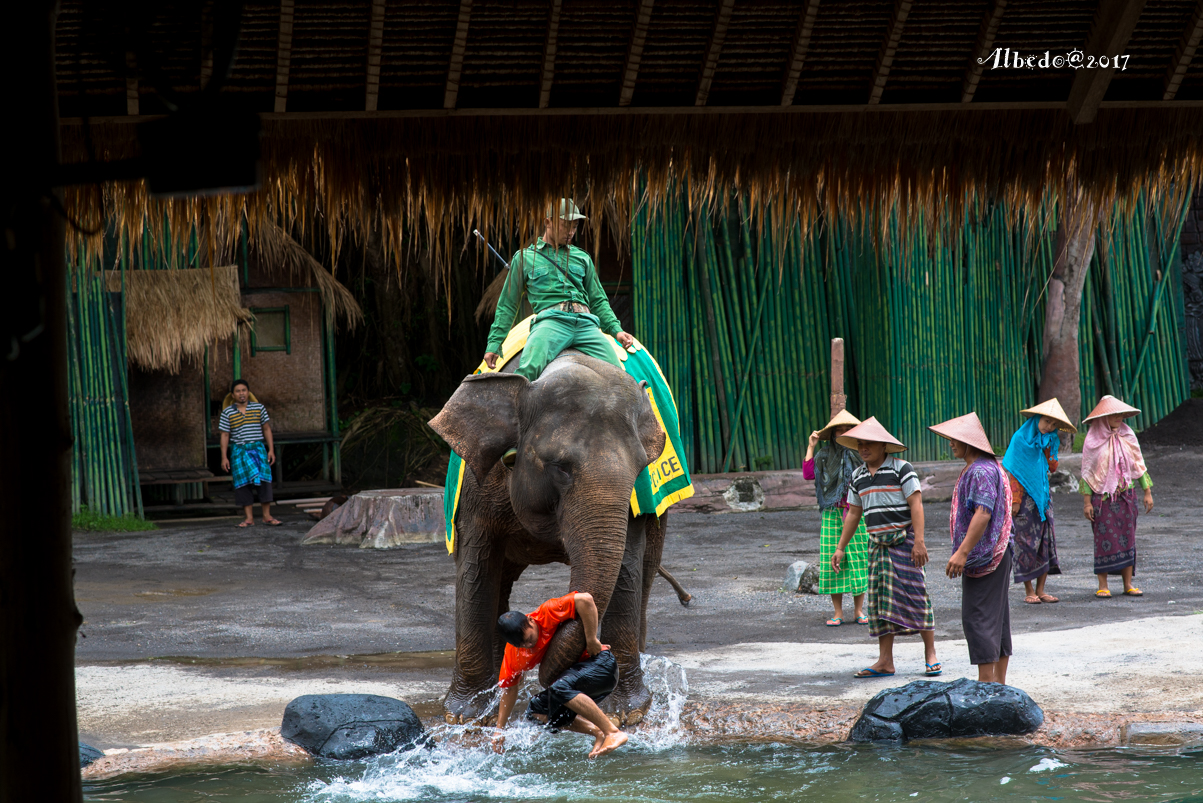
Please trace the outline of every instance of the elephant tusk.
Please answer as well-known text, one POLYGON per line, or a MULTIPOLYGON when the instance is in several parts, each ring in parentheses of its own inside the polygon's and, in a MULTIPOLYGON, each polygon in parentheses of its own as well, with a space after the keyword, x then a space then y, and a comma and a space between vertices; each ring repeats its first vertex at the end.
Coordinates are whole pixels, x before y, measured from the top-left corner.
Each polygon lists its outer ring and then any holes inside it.
POLYGON ((657 570, 658 574, 666 580, 674 589, 682 606, 688 607, 692 597, 666 569, 662 566, 658 566, 657 570))

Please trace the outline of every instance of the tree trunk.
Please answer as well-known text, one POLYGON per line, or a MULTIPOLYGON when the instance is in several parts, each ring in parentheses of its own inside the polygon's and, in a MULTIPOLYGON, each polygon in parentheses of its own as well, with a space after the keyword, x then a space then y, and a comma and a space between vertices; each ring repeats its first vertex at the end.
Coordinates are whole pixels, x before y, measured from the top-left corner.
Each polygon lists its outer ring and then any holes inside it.
POLYGON ((69 494, 71 442, 68 413, 63 224, 48 200, 59 155, 58 120, 54 67, 55 3, 32 0, 5 5, 0 78, 12 116, 6 130, 0 211, 0 273, 8 283, 0 312, 0 457, 0 507, 5 518, 0 543, 0 801, 81 801, 74 679, 74 648, 80 617, 73 600, 69 494))
MULTIPOLYGON (((1056 397, 1069 416, 1076 421, 1081 411, 1079 328, 1083 289, 1094 250, 1099 211, 1093 207, 1069 206, 1064 212, 1057 238, 1056 262, 1047 290, 1041 378, 1037 402, 1056 397)), ((1068 447, 1073 440, 1067 433, 1062 433, 1062 447, 1068 447)))

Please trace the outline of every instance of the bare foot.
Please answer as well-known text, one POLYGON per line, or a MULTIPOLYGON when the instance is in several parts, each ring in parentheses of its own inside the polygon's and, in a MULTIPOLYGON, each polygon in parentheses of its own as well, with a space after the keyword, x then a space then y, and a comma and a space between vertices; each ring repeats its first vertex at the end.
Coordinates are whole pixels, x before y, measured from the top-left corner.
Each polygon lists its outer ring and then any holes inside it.
POLYGON ((596 734, 592 748, 589 753, 589 758, 593 758, 600 754, 600 750, 602 749, 605 739, 605 734, 599 730, 596 734))
POLYGON ((589 758, 595 758, 608 753, 612 752, 627 742, 628 738, 624 732, 617 731, 605 737, 601 745, 595 748, 589 753, 589 758))

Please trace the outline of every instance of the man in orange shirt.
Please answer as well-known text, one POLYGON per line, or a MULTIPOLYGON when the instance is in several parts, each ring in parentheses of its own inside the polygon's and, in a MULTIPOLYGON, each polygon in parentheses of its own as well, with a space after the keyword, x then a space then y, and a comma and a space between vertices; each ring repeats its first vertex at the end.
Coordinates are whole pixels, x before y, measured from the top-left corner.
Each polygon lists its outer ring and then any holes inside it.
MULTIPOLYGON (((625 743, 628 737, 614 725, 598 706, 617 686, 619 668, 608 646, 598 640, 598 610, 590 593, 571 593, 559 598, 548 600, 529 616, 515 610, 504 614, 498 620, 499 631, 507 643, 500 671, 499 684, 502 690, 498 713, 497 728, 505 728, 517 699, 519 684, 525 671, 536 667, 542 660, 553 636, 561 623, 579 617, 586 636, 586 650, 579 660, 550 686, 531 699, 526 718, 542 723, 553 732, 565 728, 594 737, 594 744, 588 756, 593 758, 613 751, 625 743)), ((499 750, 505 737, 497 736, 493 742, 499 750)))

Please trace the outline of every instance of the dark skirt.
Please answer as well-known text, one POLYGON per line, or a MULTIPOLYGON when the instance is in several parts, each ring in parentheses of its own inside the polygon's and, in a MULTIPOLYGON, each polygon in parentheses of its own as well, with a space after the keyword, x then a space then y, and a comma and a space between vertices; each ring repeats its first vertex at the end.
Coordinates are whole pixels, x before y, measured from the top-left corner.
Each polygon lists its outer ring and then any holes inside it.
POLYGON ((998 567, 989 574, 975 579, 962 574, 962 623, 970 657, 970 663, 974 665, 994 663, 1002 657, 1012 655, 1008 592, 1013 559, 1009 548, 998 567))
POLYGON ((1132 567, 1135 575, 1136 555, 1135 539, 1137 519, 1137 500, 1135 487, 1122 492, 1106 498, 1096 493, 1092 494, 1091 502, 1095 512, 1095 517, 1092 525, 1095 547, 1094 574, 1120 574, 1126 567, 1132 567))
POLYGON ((1061 574, 1056 547, 1053 512, 1051 503, 1045 520, 1041 520, 1037 504, 1030 494, 1025 494, 1019 509, 1013 519, 1014 583, 1033 582, 1045 574, 1061 574))

